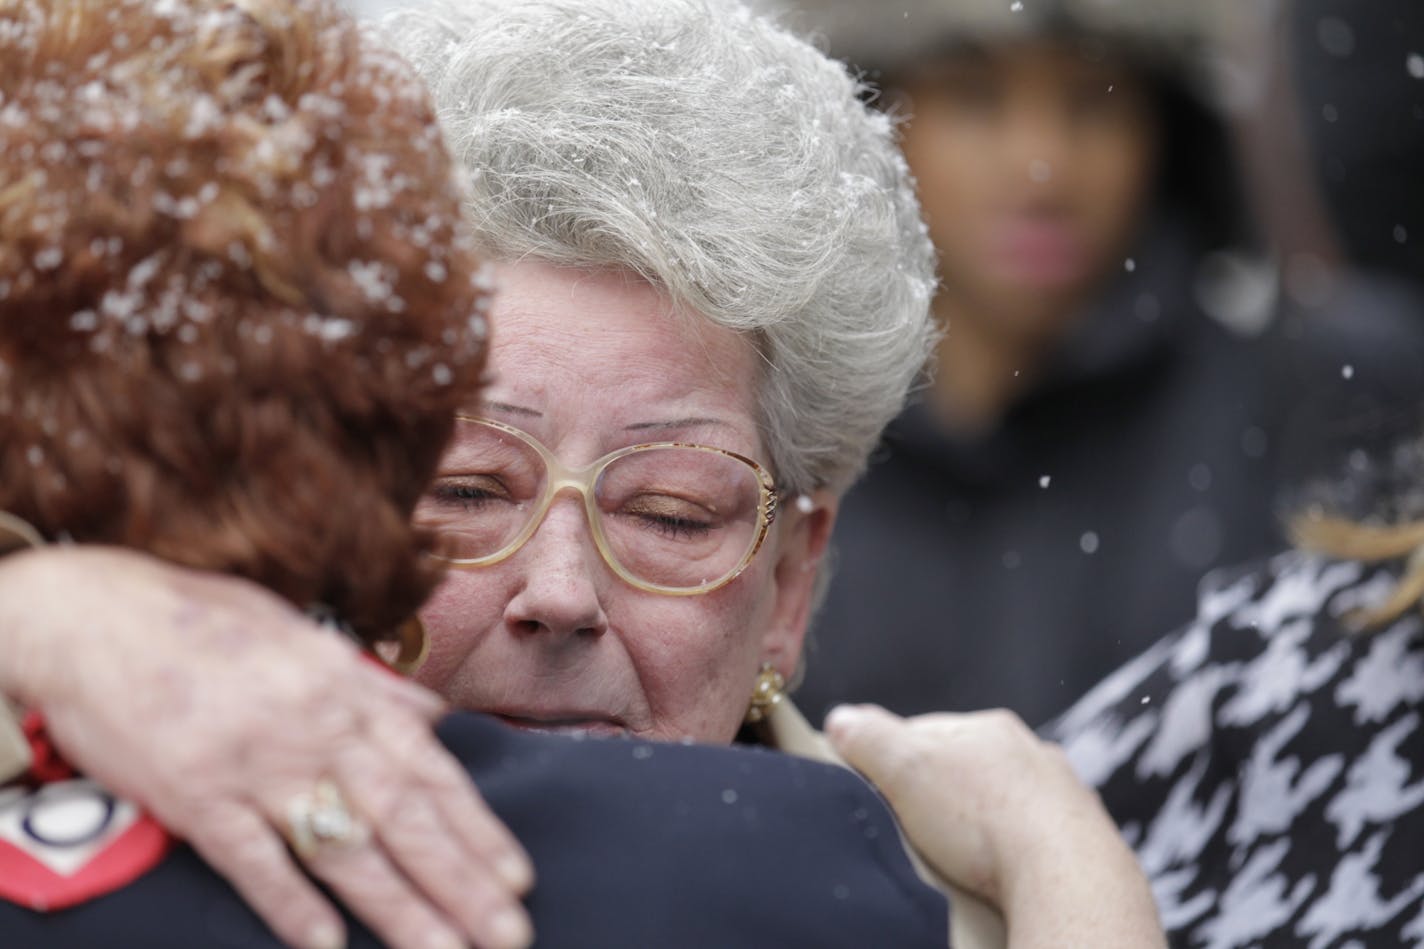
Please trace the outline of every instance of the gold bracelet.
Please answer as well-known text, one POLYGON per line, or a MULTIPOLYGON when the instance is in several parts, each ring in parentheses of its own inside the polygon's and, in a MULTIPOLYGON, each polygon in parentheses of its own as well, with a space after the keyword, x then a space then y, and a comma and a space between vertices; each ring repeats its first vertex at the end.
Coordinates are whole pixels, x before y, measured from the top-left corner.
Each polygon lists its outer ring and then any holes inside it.
MULTIPOLYGON (((7 698, 0 694, 0 786, 21 775, 28 770, 32 762, 32 750, 19 724, 17 710, 7 698)), ((0 511, 0 556, 28 547, 44 547, 44 539, 33 526, 8 512, 0 511)))

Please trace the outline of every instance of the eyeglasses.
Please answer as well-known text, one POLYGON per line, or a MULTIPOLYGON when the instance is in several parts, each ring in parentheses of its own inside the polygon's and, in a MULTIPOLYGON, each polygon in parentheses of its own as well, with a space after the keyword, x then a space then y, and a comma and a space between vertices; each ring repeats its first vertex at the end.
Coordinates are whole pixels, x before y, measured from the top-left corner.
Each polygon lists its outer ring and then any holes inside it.
POLYGON ((496 564, 514 554, 536 532, 557 494, 570 488, 582 496, 593 539, 605 562, 624 581, 647 592, 684 596, 704 594, 724 586, 740 574, 757 554, 775 517, 779 496, 770 473, 750 458, 716 447, 673 442, 641 444, 617 450, 580 469, 570 469, 527 432, 491 419, 459 415, 459 433, 442 472, 417 506, 416 523, 437 533, 436 556, 458 567, 476 568, 496 564))

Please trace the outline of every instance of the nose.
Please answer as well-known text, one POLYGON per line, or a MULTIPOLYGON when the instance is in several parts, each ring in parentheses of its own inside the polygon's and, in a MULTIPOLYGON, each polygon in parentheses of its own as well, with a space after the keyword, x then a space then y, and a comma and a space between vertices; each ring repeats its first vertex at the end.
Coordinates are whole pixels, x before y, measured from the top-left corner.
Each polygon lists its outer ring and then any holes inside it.
POLYGON ((600 594, 606 571, 594 543, 583 507, 576 497, 564 496, 555 499, 535 533, 511 561, 511 565, 522 572, 522 582, 506 607, 504 617, 508 626, 518 632, 528 634, 543 633, 565 638, 570 636, 595 637, 606 631, 607 623, 600 594))
POLYGON ((1026 178, 1038 193, 1051 193, 1064 187, 1067 170, 1067 160, 1071 147, 1071 133, 1062 117, 1050 102, 1029 101, 1015 103, 1005 121, 1003 146, 1006 159, 1005 167, 1026 178))

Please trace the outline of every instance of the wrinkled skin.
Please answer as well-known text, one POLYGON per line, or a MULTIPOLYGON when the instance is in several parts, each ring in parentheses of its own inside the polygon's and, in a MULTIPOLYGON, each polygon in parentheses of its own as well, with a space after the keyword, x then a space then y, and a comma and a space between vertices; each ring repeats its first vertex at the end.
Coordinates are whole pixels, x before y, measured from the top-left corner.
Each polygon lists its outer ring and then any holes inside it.
POLYGON ((289 800, 329 777, 374 830, 367 844, 322 850, 305 865, 391 946, 420 949, 436 946, 521 946, 531 939, 528 918, 517 900, 533 878, 523 850, 486 808, 464 772, 435 740, 430 725, 446 708, 438 698, 365 660, 341 637, 316 627, 273 594, 247 581, 184 570, 123 549, 49 548, 0 560, 0 692, 43 712, 52 741, 73 765, 108 789, 140 804, 223 874, 287 944, 317 948, 343 945, 341 917, 296 866, 280 834, 289 800))
MULTIPOLYGON (((819 493, 809 511, 783 504, 765 544, 747 569, 730 584, 701 596, 666 596, 637 589, 616 576, 601 559, 577 494, 559 495, 535 535, 513 556, 493 566, 452 571, 421 613, 434 644, 418 679, 460 707, 499 714, 519 724, 627 731, 644 737, 729 742, 742 721, 760 664, 770 662, 789 678, 794 672, 804 637, 815 570, 829 534, 835 502, 819 493)), ((485 414, 529 432, 569 466, 581 467, 615 449, 652 441, 694 442, 731 450, 770 464, 757 428, 757 355, 745 338, 702 319, 671 317, 665 297, 642 279, 622 271, 590 272, 525 261, 500 267, 485 414)), ((459 431, 440 469, 447 476, 460 465, 459 431)))

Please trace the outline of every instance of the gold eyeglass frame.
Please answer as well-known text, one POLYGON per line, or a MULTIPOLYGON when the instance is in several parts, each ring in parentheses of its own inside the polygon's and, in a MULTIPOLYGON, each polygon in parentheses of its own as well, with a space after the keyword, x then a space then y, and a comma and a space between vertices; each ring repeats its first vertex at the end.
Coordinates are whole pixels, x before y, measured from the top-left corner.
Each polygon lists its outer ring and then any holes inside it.
POLYGON ((524 528, 500 550, 480 558, 462 559, 434 555, 443 562, 460 569, 475 569, 496 564, 515 554, 537 531, 542 524, 556 496, 569 489, 581 494, 591 535, 603 561, 620 579, 638 589, 655 594, 674 596, 694 596, 712 592, 728 584, 743 572, 760 550, 775 519, 780 497, 771 474, 755 460, 733 451, 700 444, 669 441, 639 444, 616 450, 579 469, 568 467, 532 435, 516 427, 490 418, 459 414, 458 421, 482 425, 516 438, 534 450, 544 462, 547 478, 544 490, 524 528), (726 456, 747 466, 755 473, 759 492, 758 509, 758 529, 746 552, 729 572, 717 579, 692 587, 672 587, 645 581, 632 574, 617 561, 602 528, 602 516, 598 510, 594 492, 598 478, 611 463, 631 454, 667 448, 690 449, 726 456))

